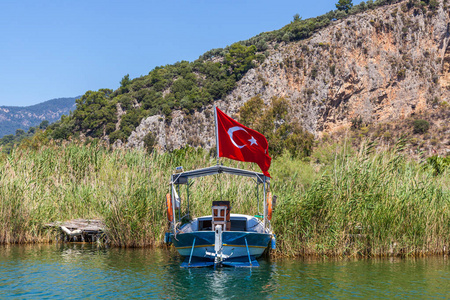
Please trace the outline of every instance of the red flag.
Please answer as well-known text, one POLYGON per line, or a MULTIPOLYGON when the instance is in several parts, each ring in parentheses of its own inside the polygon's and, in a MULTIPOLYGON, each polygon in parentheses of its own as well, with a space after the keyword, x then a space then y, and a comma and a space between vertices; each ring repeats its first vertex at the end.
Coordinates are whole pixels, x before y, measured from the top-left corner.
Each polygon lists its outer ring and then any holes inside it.
POLYGON ((257 163, 264 175, 270 177, 268 170, 270 168, 271 158, 268 153, 268 143, 264 135, 241 124, 231 118, 216 107, 217 125, 217 130, 219 149, 218 151, 219 157, 226 157, 234 160, 257 163))

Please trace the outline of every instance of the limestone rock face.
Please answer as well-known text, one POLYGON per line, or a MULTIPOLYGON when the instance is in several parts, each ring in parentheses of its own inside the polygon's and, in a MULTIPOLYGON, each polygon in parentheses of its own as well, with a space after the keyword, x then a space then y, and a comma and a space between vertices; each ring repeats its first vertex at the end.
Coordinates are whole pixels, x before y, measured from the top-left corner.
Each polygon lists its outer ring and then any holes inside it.
MULTIPOLYGON (((236 87, 226 98, 215 103, 218 107, 231 116, 236 115, 243 104, 258 94, 268 105, 273 97, 286 97, 292 105, 292 117, 300 121, 305 129, 317 136, 326 132, 330 133, 349 127, 352 119, 361 117, 364 122, 377 123, 404 119, 414 113, 426 111, 441 101, 448 101, 450 85, 449 12, 440 0, 437 11, 424 12, 416 8, 407 9, 404 3, 382 7, 340 20, 317 32, 309 39, 292 43, 271 44, 269 48, 270 54, 263 63, 248 72, 238 83, 236 87)), ((127 147, 143 147, 142 139, 148 131, 152 131, 157 137, 160 150, 169 150, 187 145, 210 148, 215 146, 213 109, 211 105, 188 117, 181 111, 172 112, 172 122, 165 122, 164 116, 152 116, 144 120, 128 139, 127 147)))
POLYGON ((187 115, 180 111, 173 112, 170 126, 166 125, 165 117, 157 115, 149 117, 141 121, 141 123, 129 137, 126 147, 135 148, 143 148, 144 144, 143 139, 148 132, 153 132, 156 136, 156 146, 158 150, 162 151, 178 149, 188 144, 194 147, 199 147, 210 148, 215 147, 214 120, 214 113, 211 107, 200 112, 196 112, 192 115, 187 115))

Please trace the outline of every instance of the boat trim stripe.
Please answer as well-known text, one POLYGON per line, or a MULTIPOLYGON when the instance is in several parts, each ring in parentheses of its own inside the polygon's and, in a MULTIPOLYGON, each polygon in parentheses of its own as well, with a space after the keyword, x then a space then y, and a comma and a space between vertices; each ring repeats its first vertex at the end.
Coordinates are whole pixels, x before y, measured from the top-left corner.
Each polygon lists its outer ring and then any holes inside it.
MULTIPOLYGON (((193 247, 195 248, 212 247, 215 245, 213 244, 209 244, 211 245, 197 245, 193 247)), ((246 247, 245 245, 235 245, 223 244, 223 246, 232 247, 246 247)), ((254 246, 250 245, 247 247, 251 248, 265 248, 268 246, 254 246)), ((192 248, 192 246, 185 246, 181 247, 174 247, 177 249, 185 249, 192 248)))

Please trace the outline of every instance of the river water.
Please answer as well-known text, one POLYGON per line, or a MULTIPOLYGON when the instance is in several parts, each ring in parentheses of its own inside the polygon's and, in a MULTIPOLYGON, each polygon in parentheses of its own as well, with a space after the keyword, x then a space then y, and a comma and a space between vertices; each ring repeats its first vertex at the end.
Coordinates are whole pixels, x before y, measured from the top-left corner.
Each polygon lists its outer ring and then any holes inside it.
POLYGON ((366 298, 450 299, 450 263, 447 257, 432 257, 416 259, 322 260, 260 260, 260 268, 226 268, 214 270, 213 268, 189 269, 179 268, 182 260, 175 251, 160 249, 104 249, 88 244, 72 244, 58 245, 50 245, 0 246, 0 299, 8 298, 19 299, 84 299, 111 298, 126 299, 133 298, 156 299, 255 299, 279 299, 331 299, 366 298))

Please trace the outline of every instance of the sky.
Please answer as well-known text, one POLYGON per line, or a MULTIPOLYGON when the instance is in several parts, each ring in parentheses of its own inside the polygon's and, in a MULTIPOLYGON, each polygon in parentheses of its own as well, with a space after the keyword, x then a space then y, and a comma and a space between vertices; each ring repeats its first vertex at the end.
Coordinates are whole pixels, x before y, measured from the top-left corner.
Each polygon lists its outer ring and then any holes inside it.
POLYGON ((256 0, 152 1, 80 0, 76 1, 62 0, 20 0, 0 0, 0 106, 28 106, 56 98, 82 96, 86 91, 104 88, 118 89, 120 80, 128 73, 132 79, 147 74, 155 67, 184 60, 193 61, 210 49, 223 48, 235 42, 248 39, 262 32, 276 30, 291 22, 297 13, 304 19, 317 16, 335 9, 336 0, 318 0, 312 1, 300 0, 256 0))

